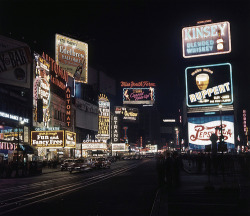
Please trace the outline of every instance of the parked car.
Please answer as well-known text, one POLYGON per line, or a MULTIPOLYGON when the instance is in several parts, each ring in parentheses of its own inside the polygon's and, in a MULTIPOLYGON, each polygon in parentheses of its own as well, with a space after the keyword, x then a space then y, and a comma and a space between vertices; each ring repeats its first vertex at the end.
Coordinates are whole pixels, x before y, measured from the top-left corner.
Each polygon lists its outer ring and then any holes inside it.
POLYGON ((61 169, 61 171, 68 170, 68 164, 72 162, 74 159, 65 159, 62 163, 60 167, 61 169))
POLYGON ((111 162, 106 158, 102 158, 104 157, 100 158, 96 158, 95 167, 98 168, 110 168, 111 166, 111 162))
POLYGON ((74 171, 87 171, 93 169, 92 159, 86 158, 81 158, 77 159, 73 159, 68 165, 68 170, 71 174, 74 171))

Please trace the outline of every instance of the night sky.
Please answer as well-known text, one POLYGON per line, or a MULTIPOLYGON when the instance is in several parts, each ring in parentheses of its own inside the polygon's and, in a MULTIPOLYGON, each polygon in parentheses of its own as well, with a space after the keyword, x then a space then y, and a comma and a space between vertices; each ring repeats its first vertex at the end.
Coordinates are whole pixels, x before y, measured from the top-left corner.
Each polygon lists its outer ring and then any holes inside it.
POLYGON ((173 3, 162 1, 104 1, 90 0, 92 1, 56 1, 52 3, 48 1, 1 1, 0 14, 0 34, 28 43, 32 49, 40 53, 45 52, 54 58, 55 44, 55 33, 57 33, 74 38, 89 44, 89 65, 94 68, 100 69, 118 81, 141 81, 146 80, 157 83, 156 100, 163 115, 176 112, 182 103, 180 99, 185 95, 184 76, 186 66, 231 62, 233 68, 234 88, 241 107, 250 108, 250 74, 249 68, 250 56, 249 52, 250 44, 249 40, 250 30, 250 5, 248 1, 169 1, 173 3), (232 53, 224 55, 186 59, 182 58, 182 28, 195 25, 197 21, 210 19, 214 22, 229 21, 231 25, 232 45, 232 53))

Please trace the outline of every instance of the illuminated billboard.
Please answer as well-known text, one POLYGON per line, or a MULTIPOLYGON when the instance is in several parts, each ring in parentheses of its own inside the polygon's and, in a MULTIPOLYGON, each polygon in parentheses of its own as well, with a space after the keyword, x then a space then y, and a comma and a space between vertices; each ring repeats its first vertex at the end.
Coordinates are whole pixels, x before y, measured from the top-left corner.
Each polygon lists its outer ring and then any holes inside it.
POLYGON ((49 110, 50 102, 50 63, 43 58, 43 57, 36 53, 34 53, 34 66, 35 64, 34 71, 33 92, 33 117, 34 121, 33 122, 34 126, 37 126, 38 118, 38 99, 42 99, 42 111, 43 113, 42 126, 48 126, 48 123, 50 119, 50 114, 49 110))
POLYGON ((65 131, 65 147, 68 148, 75 148, 76 146, 76 133, 68 131, 65 131))
MULTIPOLYGON (((188 120, 188 129, 189 145, 190 149, 205 149, 205 145, 209 145, 212 143, 211 142, 210 138, 213 133, 217 135, 218 137, 218 141, 216 142, 219 142, 220 133, 220 129, 221 123, 220 116, 206 116, 202 117, 189 117, 188 120)), ((228 149, 231 149, 235 147, 234 128, 234 116, 232 115, 223 115, 222 118, 222 126, 224 139, 228 149)))
POLYGON ((116 106, 115 109, 115 114, 118 115, 122 115, 123 120, 127 120, 136 121, 138 119, 139 113, 137 108, 133 108, 127 107, 116 106))
POLYGON ((199 25, 190 27, 186 27, 182 29, 182 41, 183 57, 186 58, 205 56, 229 53, 231 52, 231 45, 230 26, 230 22, 218 22, 220 23, 215 23, 203 25, 199 25))
POLYGON ((75 80, 79 82, 86 83, 88 82, 88 44, 68 37, 58 34, 56 34, 56 63, 62 68, 69 73, 70 76, 75 78, 75 80))
POLYGON ((187 106, 189 107, 208 106, 212 106, 222 104, 233 104, 233 93, 232 72, 232 68, 230 63, 224 63, 222 64, 208 65, 189 67, 187 67, 185 71, 186 87, 186 98, 187 106))
POLYGON ((0 83, 6 84, 19 87, 30 88, 30 79, 32 59, 30 48, 28 45, 22 42, 14 40, 13 39, 2 36, 0 36, 0 52, 1 56, 0 61, 0 83))
POLYGON ((64 147, 64 131, 62 130, 58 131, 31 131, 31 145, 35 146, 36 147, 42 147, 59 148, 64 147))
POLYGON ((108 99, 105 95, 101 94, 99 97, 99 120, 98 133, 97 138, 102 140, 103 139, 109 139, 110 137, 110 103, 108 99))
POLYGON ((112 144, 112 151, 125 151, 126 150, 126 146, 125 143, 115 143, 117 144, 112 144))
POLYGON ((68 131, 60 130, 56 131, 31 131, 31 145, 35 146, 36 147, 41 147, 56 148, 60 148, 64 147, 69 148, 75 148, 76 146, 76 133, 68 131))
POLYGON ((144 104, 153 105, 155 101, 155 89, 152 87, 148 87, 150 88, 123 88, 123 104, 144 104))

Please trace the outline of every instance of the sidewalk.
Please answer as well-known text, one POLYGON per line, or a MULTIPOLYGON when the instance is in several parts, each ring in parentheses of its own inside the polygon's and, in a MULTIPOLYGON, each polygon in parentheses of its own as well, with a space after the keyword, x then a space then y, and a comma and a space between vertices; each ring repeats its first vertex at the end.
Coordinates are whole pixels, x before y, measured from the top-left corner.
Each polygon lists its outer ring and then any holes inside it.
POLYGON ((224 178, 222 174, 208 176, 203 169, 201 173, 197 173, 197 167, 188 165, 189 163, 184 164, 184 171, 181 171, 181 185, 177 187, 167 188, 164 186, 160 188, 157 192, 152 210, 150 216, 167 216, 178 215, 182 216, 191 215, 200 215, 204 216, 211 215, 250 215, 249 207, 250 205, 250 200, 249 196, 250 192, 250 186, 249 179, 243 176, 228 175, 226 174, 224 178))

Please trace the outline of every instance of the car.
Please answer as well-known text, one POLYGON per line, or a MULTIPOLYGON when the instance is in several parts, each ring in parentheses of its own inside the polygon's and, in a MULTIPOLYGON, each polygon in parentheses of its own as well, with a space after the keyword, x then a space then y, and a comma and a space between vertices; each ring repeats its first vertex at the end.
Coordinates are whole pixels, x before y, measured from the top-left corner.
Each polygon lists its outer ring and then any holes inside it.
POLYGON ((95 160, 96 162, 95 163, 95 167, 100 169, 101 168, 110 168, 111 166, 111 162, 106 158, 102 158, 104 157, 100 158, 96 158, 95 160))
POLYGON ((77 159, 73 159, 68 165, 68 168, 67 168, 70 173, 72 173, 74 171, 88 171, 92 169, 93 169, 93 167, 92 160, 88 158, 81 158, 77 159))
POLYGON ((60 167, 61 171, 67 170, 68 168, 68 164, 72 162, 74 159, 65 159, 62 163, 60 167))

